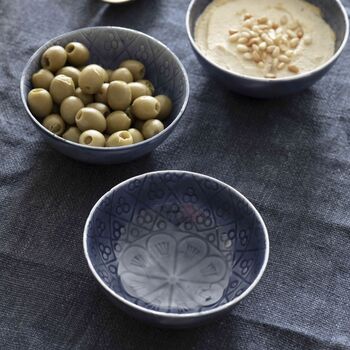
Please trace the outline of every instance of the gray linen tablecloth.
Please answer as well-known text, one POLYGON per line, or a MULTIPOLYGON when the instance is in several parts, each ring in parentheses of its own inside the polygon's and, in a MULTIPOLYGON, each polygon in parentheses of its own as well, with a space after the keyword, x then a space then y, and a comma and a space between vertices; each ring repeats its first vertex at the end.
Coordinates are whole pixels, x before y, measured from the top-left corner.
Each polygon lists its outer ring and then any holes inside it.
POLYGON ((96 0, 63 1, 43 0, 0 0, 0 85, 0 349, 186 349, 293 350, 350 349, 350 173, 350 112, 349 45, 337 64, 323 80, 302 94, 277 100, 256 100, 232 94, 208 77, 191 52, 186 36, 184 19, 189 0, 140 0, 125 6, 110 6, 96 0), (226 182, 245 194, 258 208, 266 222, 271 237, 271 256, 267 271, 258 287, 224 319, 198 329, 175 331, 154 329, 127 317, 106 300, 88 269, 82 251, 82 233, 85 220, 92 206, 102 194, 123 180, 145 172, 164 169, 182 169, 208 174, 226 182), (70 160, 47 146, 29 120, 20 100, 19 79, 25 63, 36 49, 50 38, 78 27, 108 25, 124 26, 143 31, 165 42, 181 59, 188 70, 191 86, 191 96, 188 109, 173 135, 151 155, 133 163, 116 166, 90 166, 70 160))

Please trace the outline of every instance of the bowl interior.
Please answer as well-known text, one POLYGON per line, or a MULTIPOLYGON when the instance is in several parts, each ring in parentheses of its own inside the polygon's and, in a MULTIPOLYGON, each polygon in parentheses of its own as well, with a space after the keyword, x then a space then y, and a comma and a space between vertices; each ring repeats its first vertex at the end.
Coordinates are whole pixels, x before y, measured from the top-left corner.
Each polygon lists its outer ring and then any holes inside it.
POLYGON ((169 96, 173 102, 173 110, 171 115, 164 123, 168 125, 173 122, 182 111, 187 100, 188 94, 188 85, 186 73, 182 65, 176 56, 163 44, 151 37, 140 32, 124 28, 116 27, 91 27, 77 30, 60 36, 51 40, 40 48, 30 59, 23 73, 21 88, 21 93, 23 102, 27 107, 27 94, 32 89, 31 78, 33 73, 40 69, 40 57, 49 46, 58 45, 64 46, 71 41, 77 41, 82 43, 87 46, 91 54, 90 63, 95 63, 101 65, 105 68, 116 69, 121 61, 131 58, 142 61, 146 67, 146 79, 151 80, 156 89, 156 94, 164 94, 169 96))
MULTIPOLYGON (((347 29, 345 20, 344 13, 338 0, 306 0, 310 3, 313 4, 321 9, 323 17, 326 21, 331 27, 336 34, 336 43, 335 47, 337 52, 340 48, 345 38, 347 29)), ((189 25, 190 35, 194 41, 194 31, 196 23, 199 17, 205 9, 213 0, 195 0, 190 8, 189 17, 189 25)))
POLYGON ((151 173, 128 180, 110 191, 97 203, 88 220, 85 233, 85 248, 92 270, 101 284, 120 299, 126 300, 143 308, 168 313, 182 314, 207 311, 224 305, 238 298, 254 286, 266 265, 268 245, 266 229, 262 220, 252 205, 240 194, 225 184, 206 176, 190 173, 174 171, 151 173))

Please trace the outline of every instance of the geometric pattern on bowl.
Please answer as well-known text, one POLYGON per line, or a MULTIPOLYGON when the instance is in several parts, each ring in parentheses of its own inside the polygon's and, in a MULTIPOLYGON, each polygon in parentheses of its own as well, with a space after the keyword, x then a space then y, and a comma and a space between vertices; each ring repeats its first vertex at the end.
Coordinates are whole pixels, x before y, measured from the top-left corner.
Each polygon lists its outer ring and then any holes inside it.
POLYGON ((241 295, 252 285, 266 264, 267 250, 267 234, 263 221, 252 205, 241 195, 230 187, 214 179, 198 174, 176 171, 168 171, 145 174, 127 181, 108 192, 97 204, 88 221, 85 240, 89 259, 100 280, 122 298, 144 308, 166 313, 186 314, 206 311, 228 303, 241 295))

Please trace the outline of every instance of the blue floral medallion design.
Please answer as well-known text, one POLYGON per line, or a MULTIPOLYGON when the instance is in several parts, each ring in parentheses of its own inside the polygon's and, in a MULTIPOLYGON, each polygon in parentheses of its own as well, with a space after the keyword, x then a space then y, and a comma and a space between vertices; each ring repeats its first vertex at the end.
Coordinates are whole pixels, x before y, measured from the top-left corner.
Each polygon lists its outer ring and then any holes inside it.
POLYGON ((99 203, 92 214, 87 231, 87 251, 94 269, 104 283, 121 297, 145 308, 168 313, 189 313, 205 311, 227 303, 244 293, 254 282, 266 262, 267 237, 265 227, 260 217, 249 202, 231 188, 211 178, 194 173, 170 171, 146 174, 127 181, 107 193, 99 203))

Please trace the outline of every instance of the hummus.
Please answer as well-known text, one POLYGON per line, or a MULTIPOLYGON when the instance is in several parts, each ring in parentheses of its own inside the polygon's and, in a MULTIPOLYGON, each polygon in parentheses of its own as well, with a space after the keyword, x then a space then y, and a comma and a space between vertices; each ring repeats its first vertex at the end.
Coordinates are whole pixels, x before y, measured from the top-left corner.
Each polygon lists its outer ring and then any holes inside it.
POLYGON ((332 57, 335 51, 335 33, 322 17, 321 12, 319 8, 303 0, 214 0, 204 11, 197 21, 195 29, 195 40, 200 50, 209 60, 227 70, 244 75, 256 77, 276 78, 292 76, 313 70, 327 61, 332 57))

